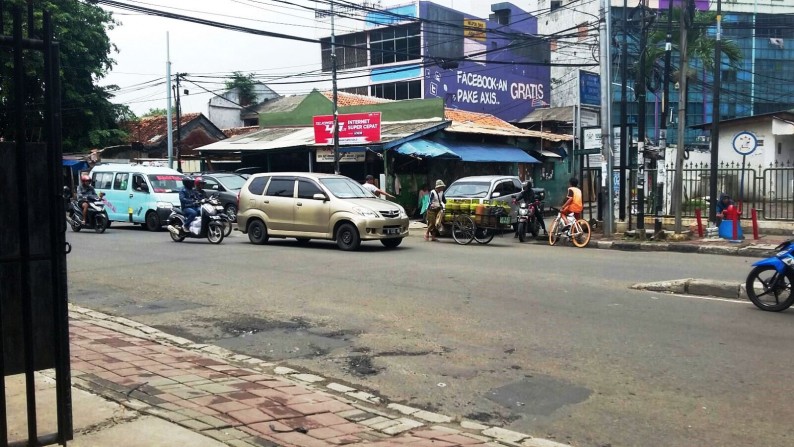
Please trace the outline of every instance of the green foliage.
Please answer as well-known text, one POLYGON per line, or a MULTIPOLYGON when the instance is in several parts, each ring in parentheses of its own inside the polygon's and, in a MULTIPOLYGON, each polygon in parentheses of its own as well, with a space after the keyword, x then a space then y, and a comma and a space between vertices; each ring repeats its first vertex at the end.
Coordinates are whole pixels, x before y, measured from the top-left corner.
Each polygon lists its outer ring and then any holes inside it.
POLYGON ((245 106, 252 104, 256 100, 255 87, 254 74, 252 73, 245 75, 238 71, 235 71, 225 83, 226 88, 230 90, 233 89, 237 89, 239 93, 240 105, 245 106))
MULTIPOLYGON (((167 115, 167 109, 163 108, 151 108, 140 117, 146 117, 163 116, 167 115)), ((175 107, 172 107, 171 110, 172 116, 176 116, 176 111, 175 107)))
MULTIPOLYGON (((119 130, 119 121, 135 118, 128 107, 112 104, 110 100, 118 86, 99 87, 96 83, 103 78, 115 63, 110 54, 117 50, 108 37, 107 31, 118 25, 110 13, 96 5, 79 1, 42 0, 34 2, 34 30, 28 30, 26 15, 26 0, 5 1, 3 20, 4 31, 9 34, 12 29, 11 4, 22 5, 24 37, 41 38, 43 10, 51 12, 55 38, 60 44, 60 75, 61 87, 63 150, 67 152, 87 151, 101 144, 118 144, 124 141, 125 134, 119 130)), ((24 51, 25 80, 24 89, 26 113, 24 117, 30 141, 40 141, 44 136, 43 55, 37 51, 24 51)), ((8 51, 0 51, 0 137, 13 140, 13 108, 15 92, 13 82, 13 54, 8 51)))

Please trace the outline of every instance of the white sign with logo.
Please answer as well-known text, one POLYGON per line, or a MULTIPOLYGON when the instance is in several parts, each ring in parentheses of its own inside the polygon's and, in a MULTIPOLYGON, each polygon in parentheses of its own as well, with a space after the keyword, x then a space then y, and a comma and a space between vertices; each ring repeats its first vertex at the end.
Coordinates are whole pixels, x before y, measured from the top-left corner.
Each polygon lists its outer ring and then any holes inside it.
MULTIPOLYGON (((366 157, 364 152, 347 152, 343 153, 340 153, 340 162, 365 162, 366 157)), ((316 151, 316 161, 321 163, 326 162, 334 162, 334 154, 332 148, 324 149, 326 148, 317 148, 316 151)))

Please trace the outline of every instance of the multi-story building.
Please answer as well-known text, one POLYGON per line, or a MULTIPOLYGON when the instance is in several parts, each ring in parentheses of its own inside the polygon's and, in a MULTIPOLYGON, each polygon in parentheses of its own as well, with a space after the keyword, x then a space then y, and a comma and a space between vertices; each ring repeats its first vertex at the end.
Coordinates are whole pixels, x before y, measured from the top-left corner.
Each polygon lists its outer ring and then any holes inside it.
MULTIPOLYGON (((509 3, 494 3, 488 20, 425 1, 414 1, 401 6, 383 9, 364 2, 337 12, 335 23, 336 62, 340 91, 391 99, 443 98, 447 107, 494 115, 506 121, 517 121, 538 107, 546 106, 551 102, 549 81, 549 45, 547 40, 536 36, 538 24, 535 16, 509 3)), ((332 71, 331 37, 324 37, 321 46, 323 72, 332 71)))
MULTIPOLYGON (((794 108, 794 2, 786 0, 722 0, 723 22, 723 39, 734 43, 741 50, 742 60, 736 68, 728 67, 724 58, 721 73, 721 94, 720 111, 722 119, 738 118, 794 108)), ((572 106, 578 101, 577 69, 597 72, 599 68, 590 66, 599 61, 597 22, 600 15, 601 0, 531 0, 529 10, 536 11, 539 35, 549 35, 551 40, 551 62, 556 63, 582 64, 582 68, 566 67, 551 67, 552 106, 572 106), (578 32, 572 35, 573 26, 578 32)), ((666 30, 669 1, 677 8, 682 0, 611 0, 613 81, 613 123, 620 123, 620 93, 622 81, 619 68, 624 18, 629 18, 629 64, 636 60, 639 49, 636 28, 637 17, 636 8, 642 3, 657 17, 653 29, 666 30)), ((713 110, 712 90, 713 74, 704 69, 700 61, 693 59, 689 64, 697 75, 687 91, 687 126, 710 122, 713 110)), ((671 85, 668 107, 663 110, 662 89, 658 79, 651 81, 652 90, 647 93, 646 122, 647 136, 655 142, 663 119, 671 130, 676 127, 680 93, 671 85)), ((628 76, 628 124, 636 124, 638 120, 633 78, 628 76)), ((716 11, 717 0, 693 0, 699 11, 716 11)), ((694 143, 701 130, 687 130, 686 144, 694 143)), ((708 38, 715 38, 716 24, 707 31, 708 38)), ((678 58, 674 50, 672 65, 677 72, 678 58)), ((668 141, 675 143, 676 132, 668 132, 668 141)))

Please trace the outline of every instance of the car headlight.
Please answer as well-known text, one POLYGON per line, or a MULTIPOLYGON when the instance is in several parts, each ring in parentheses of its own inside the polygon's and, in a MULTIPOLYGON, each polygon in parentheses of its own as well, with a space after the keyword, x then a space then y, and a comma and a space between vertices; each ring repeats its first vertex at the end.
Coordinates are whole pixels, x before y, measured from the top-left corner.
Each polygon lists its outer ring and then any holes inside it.
POLYGON ((400 218, 408 218, 407 212, 405 210, 403 206, 398 205, 398 206, 400 213, 400 218))
POLYGON ((169 202, 157 202, 157 206, 158 208, 167 209, 171 209, 173 208, 173 204, 169 202))
POLYGON ((360 207, 355 207, 354 206, 353 211, 358 214, 365 217, 379 217, 379 215, 374 211, 368 208, 360 207))

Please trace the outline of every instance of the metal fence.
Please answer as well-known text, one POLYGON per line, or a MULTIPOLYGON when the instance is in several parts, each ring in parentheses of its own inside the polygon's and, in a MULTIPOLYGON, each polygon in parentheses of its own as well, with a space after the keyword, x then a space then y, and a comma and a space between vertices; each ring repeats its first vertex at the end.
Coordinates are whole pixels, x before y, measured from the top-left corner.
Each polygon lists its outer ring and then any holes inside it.
MULTIPOLYGON (((756 164, 752 165, 748 164, 743 168, 740 162, 721 162, 717 169, 718 192, 729 194, 736 203, 741 202, 744 210, 755 208, 758 212, 759 219, 768 220, 794 220, 794 165, 788 161, 773 163, 767 166, 756 164)), ((694 218, 696 209, 702 209, 705 214, 712 204, 709 197, 709 184, 711 172, 709 163, 684 163, 683 176, 683 189, 682 216, 694 218)), ((675 179, 675 168, 673 164, 666 165, 664 203, 664 209, 668 215, 672 215, 672 186, 675 179)), ((653 214, 654 205, 652 195, 646 202, 646 213, 653 214)))

